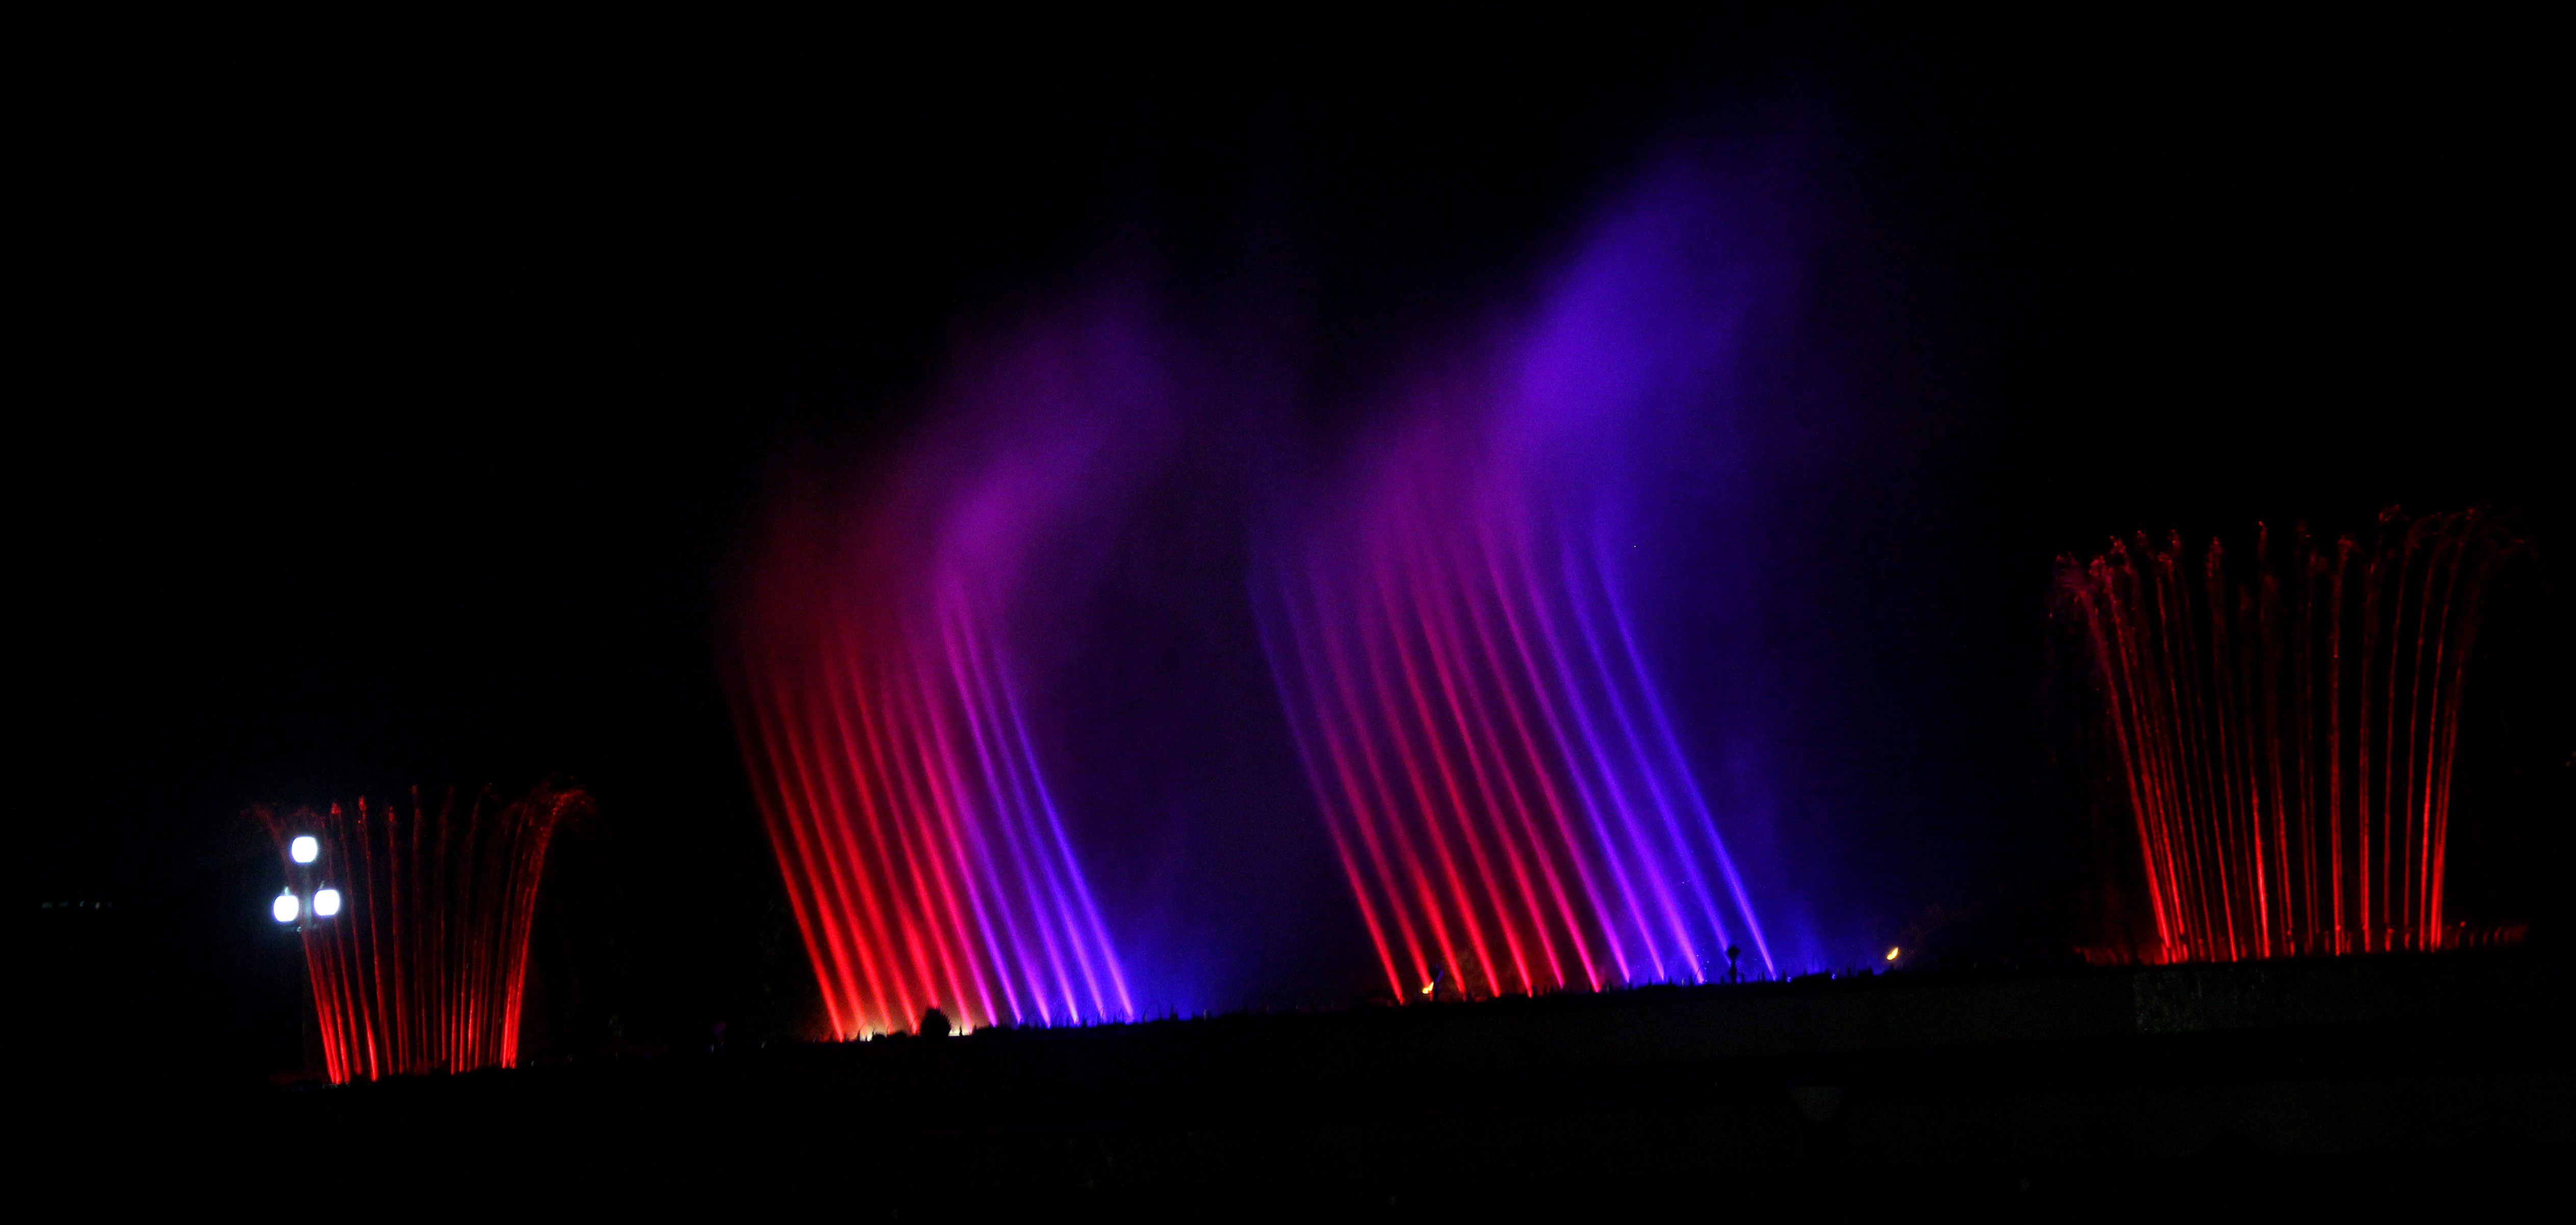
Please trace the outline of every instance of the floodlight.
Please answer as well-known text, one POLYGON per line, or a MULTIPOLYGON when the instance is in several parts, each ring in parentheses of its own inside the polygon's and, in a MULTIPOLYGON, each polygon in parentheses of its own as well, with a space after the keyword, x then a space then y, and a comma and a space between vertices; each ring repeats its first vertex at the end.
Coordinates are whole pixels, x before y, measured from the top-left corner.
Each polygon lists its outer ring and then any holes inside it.
POLYGON ((336 915, 341 907, 341 896, 338 890, 326 887, 318 890, 313 896, 312 903, 313 914, 317 917, 326 918, 336 915))
POLYGON ((309 835, 301 835, 293 838, 290 844, 290 855, 294 862, 301 864, 310 864, 318 858, 319 848, 318 839, 309 835))
POLYGON ((290 891, 281 893, 272 903, 272 915, 278 923, 292 923, 299 917, 301 906, 299 899, 290 891))

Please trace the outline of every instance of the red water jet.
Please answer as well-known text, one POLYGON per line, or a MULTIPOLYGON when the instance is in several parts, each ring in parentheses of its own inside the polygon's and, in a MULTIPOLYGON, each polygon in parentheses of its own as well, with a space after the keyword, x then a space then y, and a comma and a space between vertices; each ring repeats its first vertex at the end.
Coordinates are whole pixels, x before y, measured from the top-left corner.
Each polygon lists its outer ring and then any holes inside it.
POLYGON ((263 806, 252 811, 272 833, 292 880, 305 881, 304 897, 329 888, 341 896, 338 914, 305 916, 299 925, 329 1078, 335 1082, 516 1065, 530 930, 549 842, 563 820, 592 809, 591 797, 577 789, 544 785, 505 805, 487 790, 462 805, 453 789, 432 809, 413 790, 409 809, 360 799, 352 806, 280 814, 263 806), (294 863, 289 847, 299 834, 318 839, 318 854, 312 863, 294 863))
POLYGON ((2367 541, 2348 534, 2320 548, 2299 528, 2284 551, 2260 535, 2249 580, 2230 584, 2223 547, 2214 539, 2194 563, 2176 532, 2159 545, 2142 533, 2091 560, 2059 559, 2058 615, 2071 623, 2088 653, 2113 772, 2144 878, 2139 938, 2085 951, 2093 961, 2162 963, 2443 948, 2471 936, 2444 923, 2444 881, 2464 680, 2488 583, 2520 544, 2480 509, 2408 519, 2391 508, 2367 541))

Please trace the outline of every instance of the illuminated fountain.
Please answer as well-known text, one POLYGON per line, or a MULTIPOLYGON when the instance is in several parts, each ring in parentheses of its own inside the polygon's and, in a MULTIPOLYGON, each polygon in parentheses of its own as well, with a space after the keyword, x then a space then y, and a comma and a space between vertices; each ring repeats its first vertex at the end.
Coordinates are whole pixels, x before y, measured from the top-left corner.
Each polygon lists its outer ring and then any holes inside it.
POLYGON ((1402 995, 1427 994, 1446 976, 1470 997, 1718 977, 1741 937, 1769 973, 1772 956, 1647 670, 1632 627, 1598 561, 1582 544, 1500 516, 1454 522, 1398 481, 1376 531, 1348 557, 1304 563, 1289 579, 1281 622, 1280 678, 1326 821, 1390 982, 1402 995))
POLYGON ((1029 733, 1003 634, 1013 605, 1068 519, 1100 501, 1095 465, 1128 409, 1151 394, 1123 377, 1140 365, 1117 325, 1058 321, 977 370, 991 381, 953 391, 938 430, 906 454, 902 472, 868 497, 843 500, 809 490, 783 497, 744 591, 734 654, 736 729, 794 913, 815 968, 831 1033, 841 1040, 915 1030, 933 1007, 962 1031, 998 1024, 1065 1024, 1134 1017, 1129 985, 1029 733))
POLYGON ((589 796, 577 789, 542 786, 506 805, 485 791, 462 805, 452 790, 433 809, 412 793, 410 807, 368 802, 283 814, 264 807, 253 810, 272 833, 293 883, 273 904, 276 920, 299 925, 329 1078, 335 1083, 516 1065, 530 931, 549 842, 563 821, 592 808, 589 796))
POLYGON ((1698 427, 1723 410, 1723 377, 1735 322, 1753 299, 1759 258, 1725 246, 1726 221, 1696 177, 1657 180, 1596 231, 1531 326, 1503 340, 1480 371, 1427 386, 1280 558, 1269 633, 1273 666, 1319 805, 1391 989, 1407 1000, 1453 990, 1469 998, 1776 974, 1772 951, 1652 673, 1614 561, 1623 547, 1621 506, 1676 414, 1698 427))
MULTIPOLYGON (((1703 789, 1682 723, 1658 686, 1638 593, 1659 580, 1621 571, 1642 538, 1700 537, 1705 501, 1676 510, 1677 456, 1744 465, 1730 366, 1739 328, 1780 274, 1781 237, 1726 201, 1706 168, 1677 164, 1649 177, 1594 229, 1523 324, 1381 415, 1328 476, 1261 449, 1259 489, 1279 495, 1257 536, 1252 587, 1269 669, 1338 863, 1389 990, 1410 1000, 1447 989, 1471 997, 1778 975, 1781 967, 1720 829, 1760 805, 1766 770, 1751 736, 1727 738, 1724 788, 1703 789)), ((921 432, 853 489, 808 477, 784 482, 742 582, 730 664, 741 749, 837 1037, 912 1031, 930 1008, 968 1028, 1133 1018, 1138 1003, 1050 774, 1046 746, 1077 705, 1070 686, 1029 689, 1033 654, 1102 627, 1065 628, 1109 532, 1203 530, 1109 510, 1197 456, 1183 437, 1282 438, 1256 417, 1282 389, 1248 385, 1239 353, 1212 342, 1193 353, 1108 294, 1105 309, 1045 311, 1005 342, 960 355, 921 432)), ((1112 894, 1121 923, 1175 923, 1131 837, 1112 894)), ((1234 799, 1215 787, 1175 804, 1209 843, 1252 844, 1234 799)), ((1143 991, 1155 1004, 1206 989, 1142 951, 1143 991)), ((1133 947, 1165 949, 1195 934, 1145 927, 1133 947)), ((1140 824, 1163 816, 1092 810, 1080 818, 1140 824)))
POLYGON ((972 1027, 1004 1022, 1053 1023, 1133 1016, 1123 976, 1032 749, 1011 686, 984 628, 953 590, 917 609, 830 603, 801 611, 800 624, 771 625, 738 718, 764 813, 825 995, 829 1023, 840 1038, 911 1030, 931 1007, 972 1027))
POLYGON ((2060 559, 2059 613, 2082 638, 2098 685, 2100 713, 2143 879, 2142 936, 2129 944, 2086 951, 2094 960, 2161 963, 2438 948, 2479 937, 2444 921, 2444 883, 2463 688, 2487 583, 2518 544, 2481 510, 2407 519, 2389 510, 2370 539, 2345 536, 2320 548, 2300 529, 2283 548, 2264 533, 2244 581, 2229 582, 2223 548, 2215 541, 2195 559, 2175 533, 2159 544, 2142 534, 2091 560, 2060 559))

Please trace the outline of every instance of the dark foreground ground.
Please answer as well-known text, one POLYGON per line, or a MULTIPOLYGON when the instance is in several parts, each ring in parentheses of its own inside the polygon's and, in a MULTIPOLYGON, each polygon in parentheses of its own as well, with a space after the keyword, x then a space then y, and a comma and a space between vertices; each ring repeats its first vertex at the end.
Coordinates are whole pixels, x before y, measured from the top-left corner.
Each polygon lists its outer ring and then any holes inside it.
POLYGON ((2488 1202, 2554 1190, 2575 1152, 2563 958, 2529 948, 2176 969, 1889 976, 1182 1021, 600 1062, 336 1088, 100 1084, 21 1096, 41 1124, 30 1177, 98 1208, 164 1195, 205 1204, 273 1204, 290 1216, 353 1220, 415 1208, 652 1208, 820 1205, 837 1219, 955 1218, 1006 1205, 1133 1206, 1210 1218, 1273 1210, 1378 1217, 1539 1208, 1717 1215, 1734 1206, 1987 1205, 2008 1210, 2189 1214, 2235 1202, 2488 1202))

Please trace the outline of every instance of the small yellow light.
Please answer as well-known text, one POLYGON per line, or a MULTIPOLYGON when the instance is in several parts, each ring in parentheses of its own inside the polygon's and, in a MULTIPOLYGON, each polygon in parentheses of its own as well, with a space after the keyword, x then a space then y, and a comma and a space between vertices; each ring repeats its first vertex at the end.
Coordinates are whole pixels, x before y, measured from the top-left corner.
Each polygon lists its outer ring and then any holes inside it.
POLYGON ((1421 994, 1425 996, 1429 996, 1434 992, 1435 983, 1425 983, 1421 989, 1421 994))
POLYGON ((1900 948, 1892 946, 1885 955, 1886 960, 1892 962, 1898 959, 1901 952, 1900 948))

